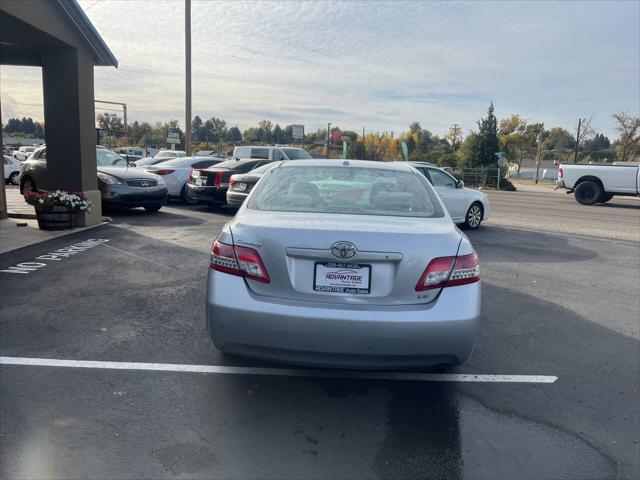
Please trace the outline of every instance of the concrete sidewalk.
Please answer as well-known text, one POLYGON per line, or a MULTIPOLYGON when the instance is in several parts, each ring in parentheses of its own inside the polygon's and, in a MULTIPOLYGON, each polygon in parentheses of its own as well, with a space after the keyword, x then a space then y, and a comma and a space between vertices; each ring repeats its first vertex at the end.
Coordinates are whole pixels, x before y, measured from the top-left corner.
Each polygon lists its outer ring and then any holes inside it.
POLYGON ((33 245, 94 228, 107 224, 107 221, 88 227, 78 227, 66 230, 50 231, 39 230, 37 221, 33 219, 22 219, 10 218, 0 220, 0 254, 2 254, 33 245))
POLYGON ((36 218, 34 207, 26 202, 21 194, 18 186, 8 185, 6 187, 6 194, 7 210, 9 217, 13 218, 32 219, 36 218))

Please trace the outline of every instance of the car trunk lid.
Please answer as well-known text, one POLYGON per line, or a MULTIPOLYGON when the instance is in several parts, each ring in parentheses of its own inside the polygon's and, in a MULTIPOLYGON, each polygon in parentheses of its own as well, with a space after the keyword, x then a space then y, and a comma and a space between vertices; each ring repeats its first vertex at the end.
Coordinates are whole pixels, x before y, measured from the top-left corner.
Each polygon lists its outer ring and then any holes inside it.
POLYGON ((259 253, 271 279, 269 285, 247 279, 248 288, 255 294, 283 299, 341 304, 395 305, 429 303, 437 297, 439 289, 417 292, 415 287, 430 260, 439 257, 456 255, 462 235, 447 218, 387 217, 364 215, 316 214, 293 212, 265 212, 246 209, 238 215, 230 227, 234 244, 254 248, 259 253), (355 255, 348 251, 345 259, 341 255, 342 242, 348 242, 356 248, 355 255))

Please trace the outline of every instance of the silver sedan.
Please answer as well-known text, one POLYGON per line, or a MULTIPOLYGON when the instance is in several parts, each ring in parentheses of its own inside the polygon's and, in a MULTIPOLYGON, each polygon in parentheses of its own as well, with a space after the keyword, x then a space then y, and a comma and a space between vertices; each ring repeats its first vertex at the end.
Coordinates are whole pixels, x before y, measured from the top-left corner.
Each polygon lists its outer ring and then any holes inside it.
POLYGON ((352 160, 309 160, 285 162, 266 173, 232 220, 224 228, 212 245, 207 288, 207 318, 209 333, 214 345, 221 351, 258 358, 309 365, 349 368, 389 368, 464 363, 473 351, 480 313, 479 261, 469 240, 458 230, 428 180, 410 165, 352 160))

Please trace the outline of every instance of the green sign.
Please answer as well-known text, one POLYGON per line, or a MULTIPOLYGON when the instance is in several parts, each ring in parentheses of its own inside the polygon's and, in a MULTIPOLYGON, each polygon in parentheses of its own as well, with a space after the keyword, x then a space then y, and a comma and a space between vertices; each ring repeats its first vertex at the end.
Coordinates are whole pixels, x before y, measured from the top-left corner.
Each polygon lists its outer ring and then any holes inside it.
POLYGON ((408 161, 409 159, 408 145, 404 142, 402 142, 401 147, 402 145, 402 150, 405 161, 408 161))
POLYGON ((343 141, 343 148, 342 157, 343 159, 347 159, 347 145, 346 141, 343 141))

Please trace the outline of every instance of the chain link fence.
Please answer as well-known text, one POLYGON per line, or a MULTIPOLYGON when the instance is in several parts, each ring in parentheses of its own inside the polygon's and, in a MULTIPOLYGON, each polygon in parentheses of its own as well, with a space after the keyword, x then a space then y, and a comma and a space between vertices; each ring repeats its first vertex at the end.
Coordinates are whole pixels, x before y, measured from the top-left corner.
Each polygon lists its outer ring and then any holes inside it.
POLYGON ((499 176, 502 182, 504 178, 504 172, 500 171, 503 170, 494 166, 489 168, 478 168, 456 169, 451 170, 451 173, 457 178, 463 181, 466 186, 477 188, 481 187, 484 188, 496 188, 498 183, 499 176))

